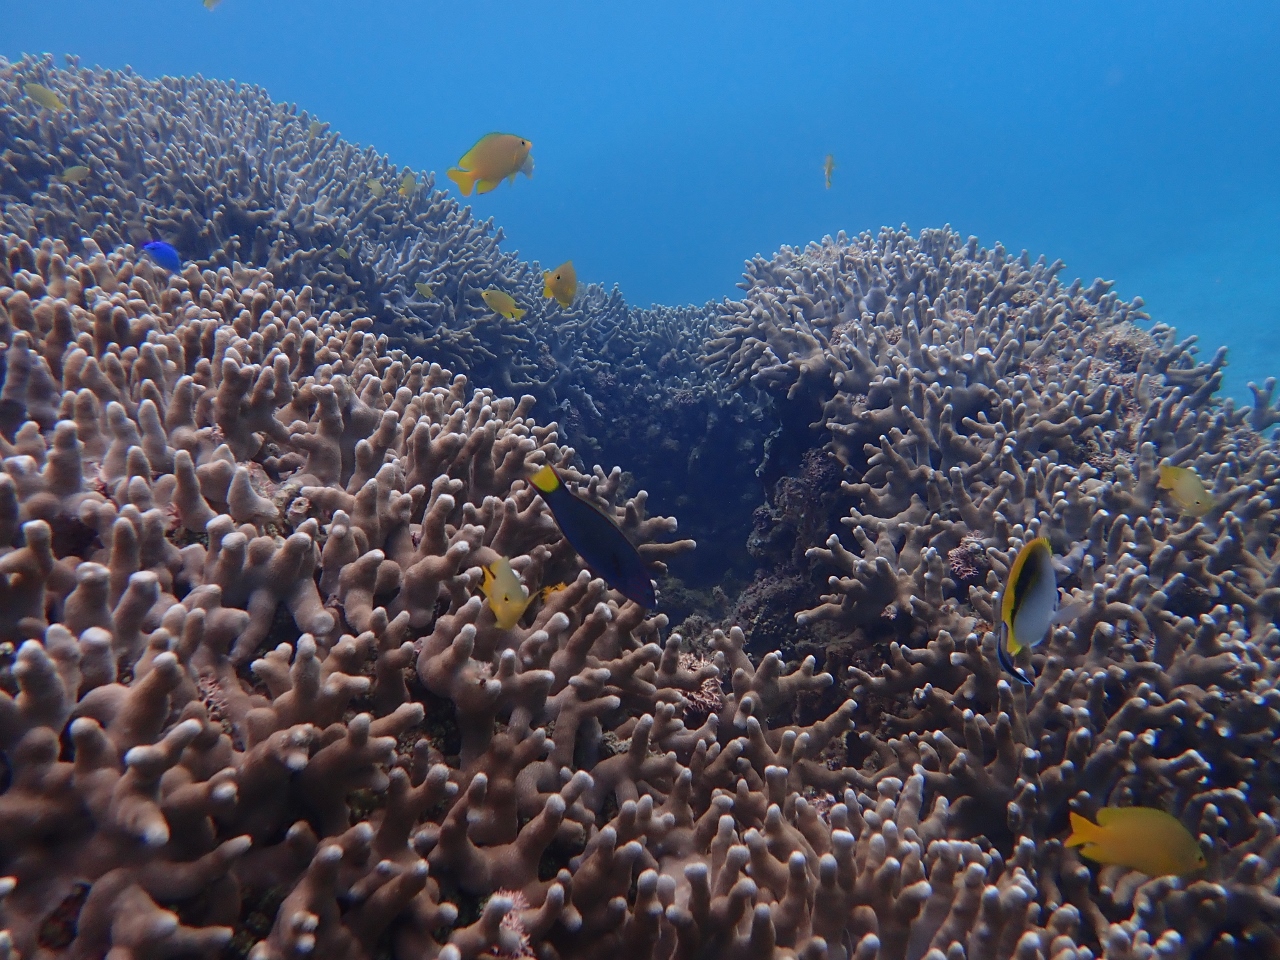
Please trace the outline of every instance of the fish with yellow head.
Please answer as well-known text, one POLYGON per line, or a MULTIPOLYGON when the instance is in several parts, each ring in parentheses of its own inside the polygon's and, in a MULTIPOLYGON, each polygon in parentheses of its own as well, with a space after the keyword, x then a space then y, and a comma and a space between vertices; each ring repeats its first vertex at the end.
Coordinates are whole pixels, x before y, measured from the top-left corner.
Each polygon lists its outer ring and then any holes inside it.
POLYGON ((1195 471, 1189 468, 1166 465, 1161 465, 1159 473, 1158 487, 1169 491, 1174 502, 1181 508, 1183 515, 1197 518, 1205 516, 1216 507, 1216 500, 1195 471))
POLYGON ((518 172, 532 178, 534 166, 530 140, 514 135, 495 132, 485 135, 458 161, 458 166, 446 170, 446 176, 458 186, 463 196, 470 196, 473 190, 479 195, 494 190, 504 178, 514 181, 518 172))
POLYGON ((517 320, 527 312, 517 306, 514 300, 508 293, 495 289, 489 289, 481 292, 482 298, 493 311, 506 319, 517 320))
POLYGON ((1024 685, 1031 686, 1034 682, 1014 664, 1013 659, 1024 649, 1036 646, 1043 641, 1053 626, 1073 620, 1087 607, 1087 603, 1075 603, 1059 608, 1059 594, 1051 547, 1048 538, 1040 537, 1028 541, 1019 551, 1010 568, 999 606, 1001 619, 998 629, 997 652, 1001 666, 1024 685))
POLYGON ((552 271, 544 271, 544 297, 553 298, 563 307, 567 307, 572 304, 577 290, 577 283, 576 272, 572 261, 567 261, 552 271))
POLYGON ((498 627, 502 629, 510 629, 518 622, 533 597, 520 581, 508 560, 504 557, 500 557, 483 569, 484 580, 480 587, 494 615, 498 627))
POLYGON ((1192 873, 1206 866, 1206 858, 1196 839, 1179 820, 1163 810, 1144 807, 1107 807, 1098 811, 1096 824, 1073 811, 1070 815, 1072 833, 1064 842, 1067 847, 1079 847, 1081 856, 1098 863, 1120 865, 1154 877, 1192 873))
POLYGON ((29 82, 23 86, 24 93, 31 99, 45 109, 55 112, 67 111, 69 107, 55 91, 39 83, 29 82))

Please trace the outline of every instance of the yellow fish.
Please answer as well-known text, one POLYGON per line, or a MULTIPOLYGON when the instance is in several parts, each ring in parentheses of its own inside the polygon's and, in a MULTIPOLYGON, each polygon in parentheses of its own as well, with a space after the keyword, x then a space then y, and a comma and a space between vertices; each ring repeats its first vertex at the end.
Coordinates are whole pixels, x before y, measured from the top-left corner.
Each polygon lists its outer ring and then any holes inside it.
POLYGON ((309 139, 314 139, 322 132, 324 124, 318 120, 313 120, 310 125, 308 133, 309 139))
POLYGON ((1024 649, 1039 645, 1053 626, 1073 619, 1088 606, 1084 603, 1075 603, 1059 610, 1059 594, 1050 543, 1047 538, 1041 537, 1027 542, 1021 549, 1011 565, 1000 603, 1001 620, 997 645, 997 652, 1001 665, 1020 682, 1030 686, 1033 682, 1013 664, 1012 658, 1024 649))
POLYGON ((1171 491, 1172 498, 1182 510, 1183 514, 1195 517, 1203 517, 1216 507, 1216 500, 1193 469, 1165 465, 1160 467, 1159 487, 1171 491))
POLYGON ((381 198, 385 193, 385 189, 380 181, 375 178, 370 178, 366 180, 366 184, 375 198, 381 198))
POLYGON ((534 165, 529 141, 516 135, 497 133, 490 133, 481 138, 458 162, 458 166, 446 171, 446 175, 458 185, 463 196, 470 196, 474 186, 477 194, 492 192, 505 177, 514 182, 517 173, 523 172, 527 177, 532 177, 534 165))
POLYGON ((68 105, 53 90, 38 83, 26 83, 23 88, 27 96, 38 103, 43 108, 57 112, 65 111, 69 109, 68 105))
POLYGON ((1100 864, 1115 864, 1139 871, 1152 877, 1188 874, 1206 866, 1206 859, 1197 841, 1178 819, 1161 809, 1141 807, 1107 807, 1099 810, 1097 825, 1073 811, 1070 815, 1072 834, 1064 841, 1067 847, 1081 847, 1080 855, 1100 864))
POLYGON ((340 246, 335 249, 334 253, 340 258, 345 259, 349 259, 349 251, 344 247, 340 246))
POLYGON ((496 289, 482 291, 482 297, 494 312, 507 319, 516 320, 523 316, 527 312, 517 307, 512 297, 504 292, 496 289))
POLYGON ((221 0, 203 0, 203 5, 206 9, 211 10, 215 9, 221 2, 221 0))
POLYGON ((577 285, 576 272, 571 261, 567 261, 553 271, 544 271, 544 297, 554 297, 561 306, 566 307, 571 305, 576 294, 577 285))
POLYGON ((422 282, 416 282, 414 286, 418 294, 425 299, 433 297, 434 293, 433 289, 429 284, 422 282))
POLYGON ((828 154, 825 158, 823 168, 826 188, 830 190, 832 183, 831 176, 836 166, 833 154, 828 154))
POLYGON ((416 176, 410 171, 406 171, 399 182, 398 192, 401 197, 407 198, 413 194, 417 187, 417 183, 416 176))
POLYGON ((90 175, 91 171, 89 167, 84 165, 74 165, 64 169, 56 178, 60 181, 67 184, 79 183, 84 180, 90 175))
POLYGON ((481 588, 494 615, 498 628, 509 629, 515 625, 523 614, 532 597, 517 577, 506 557, 501 557, 483 569, 484 579, 481 588))

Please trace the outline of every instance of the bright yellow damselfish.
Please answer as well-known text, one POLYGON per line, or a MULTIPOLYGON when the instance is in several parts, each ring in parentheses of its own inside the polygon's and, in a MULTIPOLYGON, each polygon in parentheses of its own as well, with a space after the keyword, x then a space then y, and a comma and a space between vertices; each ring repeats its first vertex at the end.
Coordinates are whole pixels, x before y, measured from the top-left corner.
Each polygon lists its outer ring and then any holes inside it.
POLYGON ((399 183, 398 192, 401 197, 408 198, 414 193, 417 187, 417 180, 415 175, 410 171, 406 171, 403 175, 399 183))
POLYGON ((49 88, 40 84, 31 82, 24 85, 23 89, 27 96, 46 109, 57 112, 65 111, 69 109, 68 105, 60 98, 56 92, 49 88))
POLYGON ((512 134, 490 133, 481 138, 458 162, 457 166, 446 171, 447 176, 458 185, 463 196, 471 196, 473 187, 478 194, 490 193, 505 177, 514 182, 517 173, 523 172, 528 177, 532 177, 534 166, 530 141, 512 134))
POLYGON ((517 307, 513 298, 504 292, 496 289, 490 289, 482 292, 481 296, 494 312, 507 319, 516 320, 523 316, 527 311, 517 307))
POLYGON ((375 178, 370 178, 365 181, 367 186, 375 198, 379 198, 383 197, 385 193, 385 189, 381 182, 375 178))
POLYGON ((577 286, 576 273, 572 261, 567 261, 552 271, 544 271, 544 287, 543 296, 555 299, 561 306, 566 307, 571 305, 576 294, 577 286))
POLYGON ((1182 510, 1183 514, 1194 517, 1203 517, 1215 508, 1216 500, 1193 469, 1165 465, 1160 467, 1159 487, 1170 491, 1173 499, 1182 510))
POLYGON ((1160 809, 1143 807, 1107 807, 1099 810, 1097 825, 1073 811, 1070 815, 1072 834, 1064 841, 1067 847, 1080 847, 1081 856, 1098 863, 1125 866, 1153 877, 1191 873, 1206 866, 1205 856, 1196 840, 1177 818, 1160 809))
POLYGON ((484 579, 481 588, 494 615, 497 625, 502 629, 509 629, 517 623, 533 597, 520 581, 506 557, 501 557, 483 569, 484 579))
POLYGON ((429 284, 422 282, 416 282, 414 285, 415 289, 419 295, 425 299, 430 299, 434 294, 433 288, 429 284))
POLYGON ((89 167, 84 165, 74 165, 66 168, 57 176, 58 180, 66 184, 71 184, 78 183, 86 179, 90 175, 91 171, 89 167))

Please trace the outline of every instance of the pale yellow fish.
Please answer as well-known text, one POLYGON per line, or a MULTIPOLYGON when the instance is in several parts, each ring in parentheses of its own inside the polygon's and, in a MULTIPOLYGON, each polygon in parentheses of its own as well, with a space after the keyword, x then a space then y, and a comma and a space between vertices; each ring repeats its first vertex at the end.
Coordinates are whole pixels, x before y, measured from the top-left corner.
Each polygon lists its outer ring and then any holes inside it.
POLYGON ((825 181, 825 185, 827 189, 831 189, 832 181, 831 176, 836 166, 833 154, 828 154, 825 158, 823 166, 825 181))
POLYGON ((211 10, 215 9, 221 2, 221 0, 203 0, 203 4, 206 9, 211 10))
POLYGON ((518 308, 513 298, 504 292, 496 289, 482 291, 482 297, 494 312, 507 319, 517 320, 527 312, 523 309, 518 308))
POLYGON ((514 182, 517 173, 524 172, 528 177, 532 177, 534 167, 530 141, 515 135, 499 133, 490 133, 481 138, 458 162, 458 166, 446 171, 446 175, 458 185, 463 196, 469 196, 474 188, 478 194, 486 193, 496 188, 505 177, 514 182))
POLYGON ((1161 809, 1142 807, 1107 807, 1099 810, 1097 825, 1073 811, 1070 815, 1072 834, 1064 841, 1067 847, 1080 847, 1080 855, 1100 864, 1115 864, 1139 871, 1152 877, 1192 873, 1206 866, 1206 859, 1197 841, 1178 819, 1161 809))
POLYGON ((340 246, 335 249, 334 253, 340 258, 345 259, 349 258, 349 251, 344 247, 340 246))
POLYGON ((415 289, 419 295, 425 299, 428 299, 434 296, 433 288, 429 284, 422 282, 416 282, 414 285, 415 289))
POLYGON ((65 111, 69 109, 68 105, 60 98, 56 92, 47 87, 37 83, 26 83, 23 88, 27 96, 46 109, 57 112, 65 111))
POLYGON ((576 294, 577 286, 576 273, 572 261, 567 261, 552 271, 544 271, 544 297, 554 297, 561 306, 567 307, 571 305, 576 294))
POLYGON ((509 629, 517 623, 530 602, 532 597, 516 575, 506 557, 501 557, 483 569, 484 579, 481 588, 493 613, 498 627, 502 629, 509 629))
POLYGON ((1165 465, 1160 467, 1159 487, 1170 491, 1173 499, 1187 516, 1203 517, 1216 507, 1216 500, 1193 469, 1165 465))
POLYGON ((365 181, 367 186, 375 198, 379 198, 383 197, 385 193, 385 189, 380 180, 374 178, 370 178, 365 181))
POLYGON ((91 171, 89 167, 84 165, 74 165, 66 168, 59 174, 57 175, 57 179, 63 183, 70 184, 78 183, 86 179, 90 175, 91 171))
POLYGON ((398 192, 401 197, 407 198, 413 194, 417 187, 417 180, 415 175, 410 171, 406 171, 399 182, 398 192))
POLYGON ((310 139, 314 139, 322 132, 324 125, 320 120, 313 120, 310 125, 308 135, 310 139))

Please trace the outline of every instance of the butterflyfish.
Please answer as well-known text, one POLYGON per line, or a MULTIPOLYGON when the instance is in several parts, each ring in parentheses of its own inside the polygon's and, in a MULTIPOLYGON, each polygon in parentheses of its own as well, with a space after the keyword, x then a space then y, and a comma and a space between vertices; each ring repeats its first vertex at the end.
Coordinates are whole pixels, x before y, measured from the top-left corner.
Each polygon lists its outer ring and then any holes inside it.
POLYGON ((832 183, 832 173, 836 167, 833 154, 827 154, 824 161, 823 168, 826 188, 830 190, 832 183))
POLYGON ((169 243, 162 241, 153 241, 143 246, 143 249, 154 262, 163 269, 170 273, 176 273, 181 270, 182 260, 177 250, 169 243))
POLYGON ((89 167, 85 165, 74 165, 65 168, 56 178, 63 183, 68 184, 78 183, 84 180, 90 175, 91 171, 89 167))
POLYGON ((571 305, 576 294, 577 286, 576 273, 572 261, 567 261, 552 271, 544 271, 544 297, 553 298, 563 307, 567 307, 571 305))
POLYGON ((376 178, 369 178, 365 181, 367 186, 375 198, 379 198, 383 197, 385 193, 385 189, 381 182, 376 178))
POLYGON ((612 588, 643 607, 652 608, 656 605, 655 591, 645 561, 614 520, 598 506, 568 490, 555 470, 549 465, 544 465, 532 476, 531 481, 551 510, 563 536, 579 555, 594 575, 602 579, 612 588))
POLYGON ((1159 487, 1170 491, 1173 499, 1181 509, 1184 515, 1195 517, 1203 517, 1216 507, 1216 500, 1193 469, 1181 467, 1165 465, 1160 467, 1159 487))
POLYGON ((1012 661, 1023 649, 1039 645, 1054 625, 1074 619, 1088 604, 1078 603, 1059 609, 1059 594, 1050 543, 1047 538, 1041 537, 1027 542, 1017 554, 1010 568, 1000 604, 1001 620, 997 645, 998 656, 1002 667, 1025 685, 1031 686, 1033 682, 1012 661))
POLYGON ((500 557, 491 564, 483 568, 484 579, 481 588, 500 628, 509 629, 517 623, 533 597, 520 581, 506 557, 500 557))
POLYGON ((414 285, 415 289, 419 295, 425 299, 430 299, 434 294, 433 288, 429 284, 422 282, 416 282, 414 285))
POLYGON ((23 89, 26 95, 44 108, 56 112, 61 112, 69 109, 68 105, 61 99, 55 91, 38 83, 30 82, 23 85, 23 89))
POLYGON ((457 166, 447 170, 446 175, 457 184, 463 196, 470 196, 474 187, 477 194, 483 194, 494 190, 504 178, 509 178, 513 183, 517 174, 522 172, 528 177, 532 177, 534 166, 530 141, 512 134, 490 133, 481 138, 458 162, 457 166))
POLYGON ((1070 815, 1072 834, 1064 841, 1067 847, 1080 847, 1080 855, 1097 863, 1120 865, 1154 877, 1191 873, 1206 866, 1205 856, 1196 839, 1177 818, 1160 809, 1143 807, 1107 807, 1098 811, 1097 825, 1073 811, 1070 815))
POLYGON ((488 305, 494 312, 507 319, 515 320, 521 317, 527 312, 523 309, 518 308, 513 298, 504 292, 496 289, 490 289, 482 292, 481 296, 488 305))
POLYGON ((410 171, 406 171, 399 182, 398 191, 399 195, 404 198, 410 197, 416 189, 417 185, 417 180, 415 175, 410 171))

